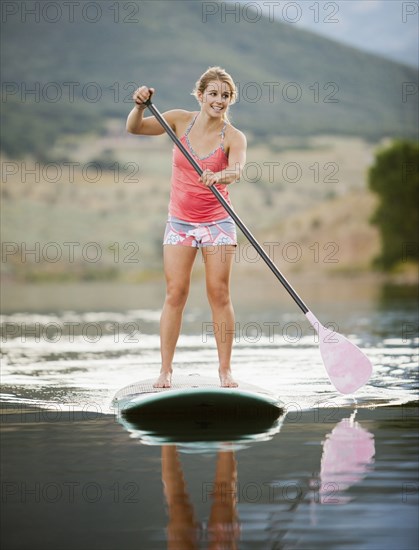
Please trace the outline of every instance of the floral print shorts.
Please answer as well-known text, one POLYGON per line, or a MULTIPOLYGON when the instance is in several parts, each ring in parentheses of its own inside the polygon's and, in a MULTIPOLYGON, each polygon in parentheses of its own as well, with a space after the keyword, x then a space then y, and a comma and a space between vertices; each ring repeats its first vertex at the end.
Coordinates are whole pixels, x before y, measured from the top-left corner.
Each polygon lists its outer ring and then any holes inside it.
POLYGON ((163 244, 178 245, 200 248, 205 246, 224 245, 237 245, 236 227, 233 219, 230 217, 215 221, 200 223, 194 223, 178 219, 170 216, 167 222, 164 237, 163 244))

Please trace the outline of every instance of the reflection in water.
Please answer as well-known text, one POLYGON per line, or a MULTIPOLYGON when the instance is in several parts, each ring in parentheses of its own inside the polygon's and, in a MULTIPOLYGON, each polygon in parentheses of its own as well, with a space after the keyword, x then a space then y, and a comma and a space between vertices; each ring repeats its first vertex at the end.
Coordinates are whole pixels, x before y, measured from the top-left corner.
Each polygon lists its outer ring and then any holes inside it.
POLYGON ((342 492, 363 479, 369 470, 370 465, 374 462, 375 449, 374 436, 367 430, 355 421, 356 411, 348 418, 342 419, 327 436, 323 444, 323 452, 321 460, 318 489, 316 502, 323 504, 341 504, 347 502, 351 499, 342 492))
POLYGON ((236 548, 239 534, 239 524, 236 506, 237 500, 237 465, 233 451, 218 452, 215 476, 211 489, 212 504, 206 534, 199 530, 200 525, 196 517, 188 495, 176 445, 162 447, 162 479, 168 511, 167 542, 169 550, 186 550, 199 548, 201 539, 208 539, 208 548, 215 549, 227 548, 232 550, 236 548))
MULTIPOLYGON (((246 337, 245 330, 235 346, 235 360, 242 380, 267 387, 279 395, 289 411, 301 406, 304 411, 301 422, 284 422, 282 428, 255 445, 253 439, 227 448, 234 451, 238 463, 237 498, 230 501, 231 531, 240 522, 240 535, 231 543, 248 548, 335 548, 417 548, 417 466, 416 441, 417 408, 396 406, 417 399, 417 312, 414 299, 393 298, 387 288, 378 304, 378 286, 374 284, 374 301, 356 280, 347 285, 353 299, 342 305, 340 293, 323 284, 324 295, 339 296, 338 301, 316 299, 321 320, 337 322, 340 331, 367 351, 374 361, 374 377, 369 386, 356 396, 362 425, 349 418, 338 424, 319 422, 316 408, 331 405, 348 417, 354 404, 337 396, 327 379, 312 332, 307 332, 295 307, 280 309, 269 295, 269 303, 237 312, 242 329, 256 320, 263 331, 257 341, 246 337), (303 332, 298 343, 285 340, 281 329, 294 321, 299 323, 303 332), (373 421, 378 455, 374 457, 374 438, 364 429, 363 418, 373 421), (256 488, 258 499, 245 492, 239 488, 256 488), (310 524, 310 513, 317 516, 318 525, 310 524), (270 338, 270 327, 275 327, 274 336, 270 338), (238 509, 234 517, 231 504, 238 509)), ((160 363, 157 300, 141 288, 141 296, 131 287, 121 303, 121 294, 113 285, 114 307, 107 309, 112 292, 97 292, 97 285, 71 295, 62 287, 52 290, 50 285, 41 293, 40 285, 33 289, 32 297, 38 301, 22 303, 22 289, 8 295, 10 313, 16 311, 17 302, 24 313, 3 315, 2 380, 6 408, 15 413, 3 434, 8 481, 21 481, 28 489, 59 486, 67 490, 69 481, 79 483, 74 490, 98 482, 109 496, 109 487, 131 487, 134 479, 144 495, 135 506, 124 502, 126 490, 117 504, 103 498, 97 503, 45 502, 52 515, 30 495, 27 502, 11 501, 2 536, 32 548, 157 548, 168 519, 161 512, 160 463, 155 460, 156 454, 166 451, 150 447, 152 435, 142 436, 142 448, 138 449, 138 432, 130 431, 131 439, 107 418, 98 419, 97 412, 110 412, 109 404, 115 390, 135 379, 153 376, 160 363), (32 422, 22 409, 39 402, 54 409, 32 422), (74 423, 73 411, 94 416, 92 422, 74 423), (90 326, 101 336, 99 340, 87 330, 90 326), (58 299, 64 296, 67 302, 61 308, 58 299)), ((181 444, 167 443, 167 452, 186 453, 184 472, 189 483, 182 494, 194 504, 180 521, 188 520, 188 512, 200 530, 192 531, 192 540, 208 540, 209 534, 202 529, 203 509, 216 502, 216 491, 203 503, 198 501, 209 460, 200 446, 195 440, 181 444)), ((207 319, 199 308, 191 309, 185 318, 184 333, 177 350, 179 372, 212 376, 219 365, 212 340, 204 343, 199 329, 207 319)), ((215 457, 215 442, 205 442, 208 452, 215 457)), ((227 478, 226 487, 234 487, 235 472, 227 478)), ((205 478, 211 491, 214 478, 205 478)), ((179 496, 178 510, 184 510, 179 496)))
POLYGON ((133 418, 121 413, 117 414, 117 419, 130 433, 132 438, 138 439, 142 444, 158 446, 176 444, 181 451, 187 453, 206 453, 225 449, 226 443, 232 450, 239 450, 257 442, 267 441, 280 431, 284 419, 284 415, 276 419, 257 415, 253 418, 229 418, 222 415, 218 416, 210 416, 198 417, 199 411, 193 415, 176 419, 170 418, 133 418))
MULTIPOLYGON (((232 446, 225 442, 225 451, 218 451, 214 482, 207 485, 203 492, 204 500, 210 494, 212 504, 207 529, 203 530, 202 523, 196 518, 188 493, 179 457, 179 452, 176 445, 166 445, 161 447, 162 459, 162 479, 168 512, 167 541, 169 550, 185 550, 199 548, 200 541, 207 540, 209 549, 237 549, 240 532, 240 523, 237 510, 238 481, 237 476, 237 463, 232 446)), ((352 499, 346 494, 349 488, 363 480, 374 462, 375 450, 374 436, 370 432, 355 421, 356 411, 348 418, 342 419, 324 439, 318 480, 312 481, 310 494, 311 524, 317 525, 316 511, 317 505, 341 505, 347 503, 352 499)), ((294 514, 304 502, 304 491, 289 511, 294 514)))

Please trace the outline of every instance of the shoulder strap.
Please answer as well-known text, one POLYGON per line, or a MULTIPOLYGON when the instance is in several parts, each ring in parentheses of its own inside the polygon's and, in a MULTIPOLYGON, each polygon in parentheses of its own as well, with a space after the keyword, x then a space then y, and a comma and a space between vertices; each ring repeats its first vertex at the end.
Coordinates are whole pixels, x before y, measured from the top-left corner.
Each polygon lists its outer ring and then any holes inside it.
POLYGON ((224 140, 226 127, 227 125, 227 121, 225 121, 224 125, 220 134, 221 136, 221 141, 223 142, 224 140))
POLYGON ((187 136, 189 133, 191 129, 194 124, 199 113, 197 113, 194 117, 191 122, 187 128, 185 132, 185 136, 187 136))

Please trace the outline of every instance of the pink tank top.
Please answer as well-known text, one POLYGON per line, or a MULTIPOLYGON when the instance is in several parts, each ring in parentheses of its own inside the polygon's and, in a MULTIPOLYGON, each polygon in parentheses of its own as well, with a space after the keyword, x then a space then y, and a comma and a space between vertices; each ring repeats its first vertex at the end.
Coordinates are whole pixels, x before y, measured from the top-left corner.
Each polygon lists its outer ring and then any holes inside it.
MULTIPOLYGON (((228 213, 209 189, 199 182, 199 176, 175 144, 173 151, 173 158, 171 188, 169 208, 169 215, 182 220, 196 223, 214 221, 228 217, 228 213)), ((188 135, 198 115, 196 115, 180 140, 183 144, 187 148, 203 170, 209 169, 216 173, 228 167, 228 158, 224 149, 224 139, 226 123, 222 129, 220 145, 210 154, 203 158, 199 157, 194 151, 189 141, 188 135)), ((218 184, 217 188, 229 204, 231 204, 226 184, 218 184)))

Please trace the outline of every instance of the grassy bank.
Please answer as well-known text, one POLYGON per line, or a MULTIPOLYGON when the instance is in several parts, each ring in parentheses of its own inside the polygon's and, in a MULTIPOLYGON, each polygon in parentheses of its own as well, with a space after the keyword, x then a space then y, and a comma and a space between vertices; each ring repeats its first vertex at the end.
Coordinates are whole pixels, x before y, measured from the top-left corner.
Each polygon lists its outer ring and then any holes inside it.
MULTIPOLYGON (((93 137, 79 141, 67 136, 58 146, 55 155, 64 149, 72 154, 66 163, 41 164, 30 158, 20 161, 3 158, 3 181, 1 185, 3 250, 2 275, 6 280, 28 282, 115 280, 129 282, 140 282, 161 275, 161 240, 166 219, 170 185, 171 145, 166 137, 151 139, 127 135, 121 125, 113 122, 100 140, 93 137)), ((284 138, 250 145, 242 180, 231 187, 232 201, 237 212, 259 241, 266 246, 275 261, 289 272, 311 274, 349 274, 369 271, 380 246, 378 232, 369 222, 376 200, 366 187, 366 174, 378 145, 356 138, 318 136, 297 144, 284 138)), ((247 272, 256 262, 249 245, 241 235, 237 261, 239 271, 247 272)), ((403 271, 413 271, 409 266, 401 266, 403 271)))

